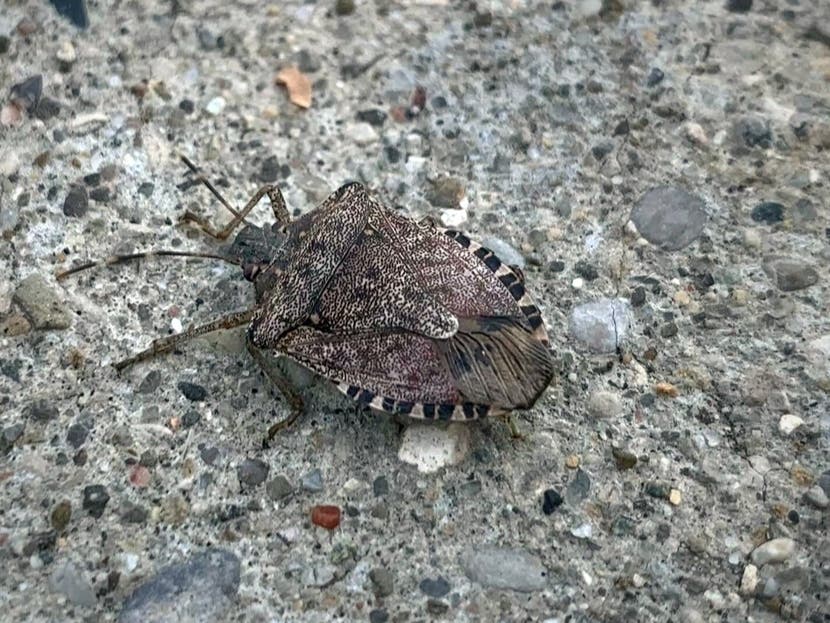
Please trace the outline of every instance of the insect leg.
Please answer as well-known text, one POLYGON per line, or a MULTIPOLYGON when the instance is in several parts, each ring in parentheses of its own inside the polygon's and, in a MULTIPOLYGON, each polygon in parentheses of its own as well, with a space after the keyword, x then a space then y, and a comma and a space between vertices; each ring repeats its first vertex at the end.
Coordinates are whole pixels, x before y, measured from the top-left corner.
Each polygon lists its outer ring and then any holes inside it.
POLYGON ((158 355, 170 352, 178 345, 198 336, 218 330, 235 328, 249 323, 253 317, 256 310, 251 309, 229 314, 202 325, 193 325, 189 327, 182 333, 155 339, 150 347, 128 358, 114 364, 115 369, 119 372, 132 365, 152 358, 158 355))
POLYGON ((291 412, 288 417, 275 423, 269 427, 267 435, 263 442, 263 447, 266 448, 279 431, 288 427, 303 413, 303 399, 291 382, 279 368, 274 360, 268 357, 248 339, 247 344, 248 350, 268 378, 283 395, 288 403, 291 412))
POLYGON ((182 156, 183 162, 194 172, 210 191, 235 217, 221 230, 215 229, 208 221, 187 210, 180 220, 194 223, 200 227, 204 232, 213 237, 224 241, 253 209, 262 198, 267 194, 276 221, 281 224, 287 224, 291 219, 284 199, 278 185, 266 185, 262 187, 254 194, 241 211, 235 210, 210 181, 205 178, 190 160, 182 156))

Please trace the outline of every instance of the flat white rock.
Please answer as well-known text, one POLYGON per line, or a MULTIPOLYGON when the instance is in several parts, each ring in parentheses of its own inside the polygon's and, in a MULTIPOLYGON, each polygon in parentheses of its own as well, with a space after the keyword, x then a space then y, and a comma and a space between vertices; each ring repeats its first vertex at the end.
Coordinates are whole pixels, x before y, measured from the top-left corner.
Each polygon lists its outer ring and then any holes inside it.
POLYGON ((789 538, 783 537, 770 540, 758 546, 751 554, 751 559, 753 563, 759 567, 769 563, 781 562, 785 561, 791 557, 795 551, 796 545, 795 541, 789 538))
POLYGON ((426 473, 434 472, 446 466, 460 463, 468 453, 470 445, 470 438, 469 427, 460 423, 453 423, 444 428, 431 424, 413 423, 406 428, 398 454, 399 459, 403 462, 416 466, 419 472, 426 473))

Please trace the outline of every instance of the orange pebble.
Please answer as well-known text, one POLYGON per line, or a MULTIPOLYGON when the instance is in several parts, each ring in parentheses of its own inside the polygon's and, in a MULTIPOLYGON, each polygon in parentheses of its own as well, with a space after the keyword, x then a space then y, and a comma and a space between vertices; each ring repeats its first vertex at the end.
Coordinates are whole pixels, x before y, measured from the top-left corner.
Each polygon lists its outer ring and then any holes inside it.
POLYGON ((337 528, 340 522, 341 516, 341 511, 339 507, 331 505, 319 505, 312 508, 311 515, 311 519, 314 524, 330 530, 337 528))

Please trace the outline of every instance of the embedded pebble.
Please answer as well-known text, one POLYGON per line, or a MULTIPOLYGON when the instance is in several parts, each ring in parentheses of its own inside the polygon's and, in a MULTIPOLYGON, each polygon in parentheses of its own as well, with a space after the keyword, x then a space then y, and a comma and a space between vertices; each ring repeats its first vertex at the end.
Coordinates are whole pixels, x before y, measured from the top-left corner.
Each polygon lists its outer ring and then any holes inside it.
POLYGON ((469 548, 461 555, 460 563, 467 577, 472 581, 491 588, 512 590, 522 592, 531 592, 541 590, 547 586, 547 572, 539 558, 522 549, 485 545, 469 548))
POLYGON ((569 331, 571 335, 589 350, 598 353, 614 353, 618 347, 626 338, 630 322, 630 308, 628 302, 624 299, 609 299, 605 298, 576 306, 572 311, 569 320, 569 331))
POLYGON ((237 466, 237 476, 241 484, 248 487, 256 487, 263 483, 267 478, 269 470, 269 465, 260 459, 246 459, 237 466))
POLYGON ((698 197, 681 188, 665 186, 651 189, 641 197, 632 211, 631 219, 640 234, 652 244, 668 251, 677 251, 687 246, 700 236, 707 222, 708 218, 703 201, 698 197))
POLYGON ((86 188, 83 186, 76 186, 71 188, 65 198, 63 206, 63 214, 69 217, 82 217, 88 212, 89 198, 86 188))
POLYGON ((230 551, 213 548, 194 555, 187 561, 162 568, 149 580, 134 590, 125 600, 118 618, 119 623, 142 623, 150 621, 219 621, 235 602, 240 582, 240 559, 230 551))
POLYGON ((816 485, 810 488, 804 495, 804 501, 818 509, 827 509, 830 504, 830 499, 827 494, 821 486, 816 485))
POLYGON ((346 133, 347 137, 357 145, 366 146, 374 143, 378 141, 379 135, 372 125, 366 122, 357 122, 348 124, 346 133))
POLYGON ((60 330, 67 329, 71 323, 71 319, 67 311, 67 307, 59 296, 57 290, 39 274, 35 273, 23 280, 14 292, 13 299, 21 308, 36 330, 60 330))
POLYGON ((70 602, 78 606, 90 608, 97 604, 97 600, 92 586, 81 571, 70 561, 56 567, 49 577, 49 585, 52 591, 64 594, 70 602))
POLYGON ((205 106, 205 111, 210 114, 214 116, 220 115, 224 110, 226 106, 226 100, 220 96, 216 96, 209 101, 205 106))
POLYGON ((517 266, 520 268, 525 268, 525 260, 522 254, 506 241, 496 237, 491 236, 482 239, 482 245, 490 250, 504 263, 510 266, 517 266))
POLYGON ((786 561, 794 554, 796 547, 795 541, 789 538, 783 537, 779 537, 766 542, 756 548, 751 554, 752 562, 759 567, 769 563, 774 563, 786 561))
POLYGON ((753 564, 747 564, 743 572, 740 586, 740 590, 743 595, 750 596, 754 594, 759 581, 758 572, 758 567, 753 564))
POLYGON ((583 523, 578 526, 571 529, 570 532, 573 536, 579 539, 589 539, 592 537, 593 533, 592 525, 589 523, 583 523))
POLYGON ((801 290, 815 285, 819 280, 819 274, 811 265, 799 259, 776 256, 765 258, 763 265, 763 269, 780 291, 787 292, 801 290))
POLYGON ((470 427, 462 423, 452 423, 444 428, 431 424, 415 422, 409 424, 404 433, 402 442, 398 452, 398 458, 403 462, 416 466, 419 472, 426 473, 434 472, 446 466, 455 465, 463 461, 469 451, 470 443, 470 427))
POLYGON ((803 419, 796 415, 792 414, 783 414, 779 421, 778 427, 781 434, 787 436, 791 434, 804 423, 803 419))
POLYGON ((289 495, 293 492, 293 487, 288 479, 283 475, 279 475, 266 483, 266 492, 270 499, 277 501, 282 499, 289 495))
POLYGON ((301 482, 303 489, 310 492, 319 492, 323 490, 323 479, 321 471, 318 469, 314 469, 303 476, 301 482))
POLYGON ((104 485, 91 485, 84 488, 82 506, 93 518, 100 518, 103 514, 105 509, 109 501, 110 497, 104 485))
POLYGON ((623 411, 623 405, 619 395, 617 393, 608 391, 598 391, 591 394, 588 399, 587 406, 588 413, 593 417, 600 419, 612 418, 621 415, 623 411))

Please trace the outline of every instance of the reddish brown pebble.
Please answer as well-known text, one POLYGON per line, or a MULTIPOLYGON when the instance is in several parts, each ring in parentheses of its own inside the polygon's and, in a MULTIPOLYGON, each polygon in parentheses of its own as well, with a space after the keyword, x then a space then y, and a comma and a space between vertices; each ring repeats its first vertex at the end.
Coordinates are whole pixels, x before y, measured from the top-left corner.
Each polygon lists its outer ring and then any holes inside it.
POLYGON ((149 470, 145 467, 140 465, 136 465, 131 468, 129 475, 129 482, 134 486, 138 488, 144 488, 149 484, 151 477, 149 470))
POLYGON ((311 519, 314 524, 330 530, 337 528, 340 522, 341 516, 341 512, 339 507, 331 505, 319 505, 312 508, 311 519))

